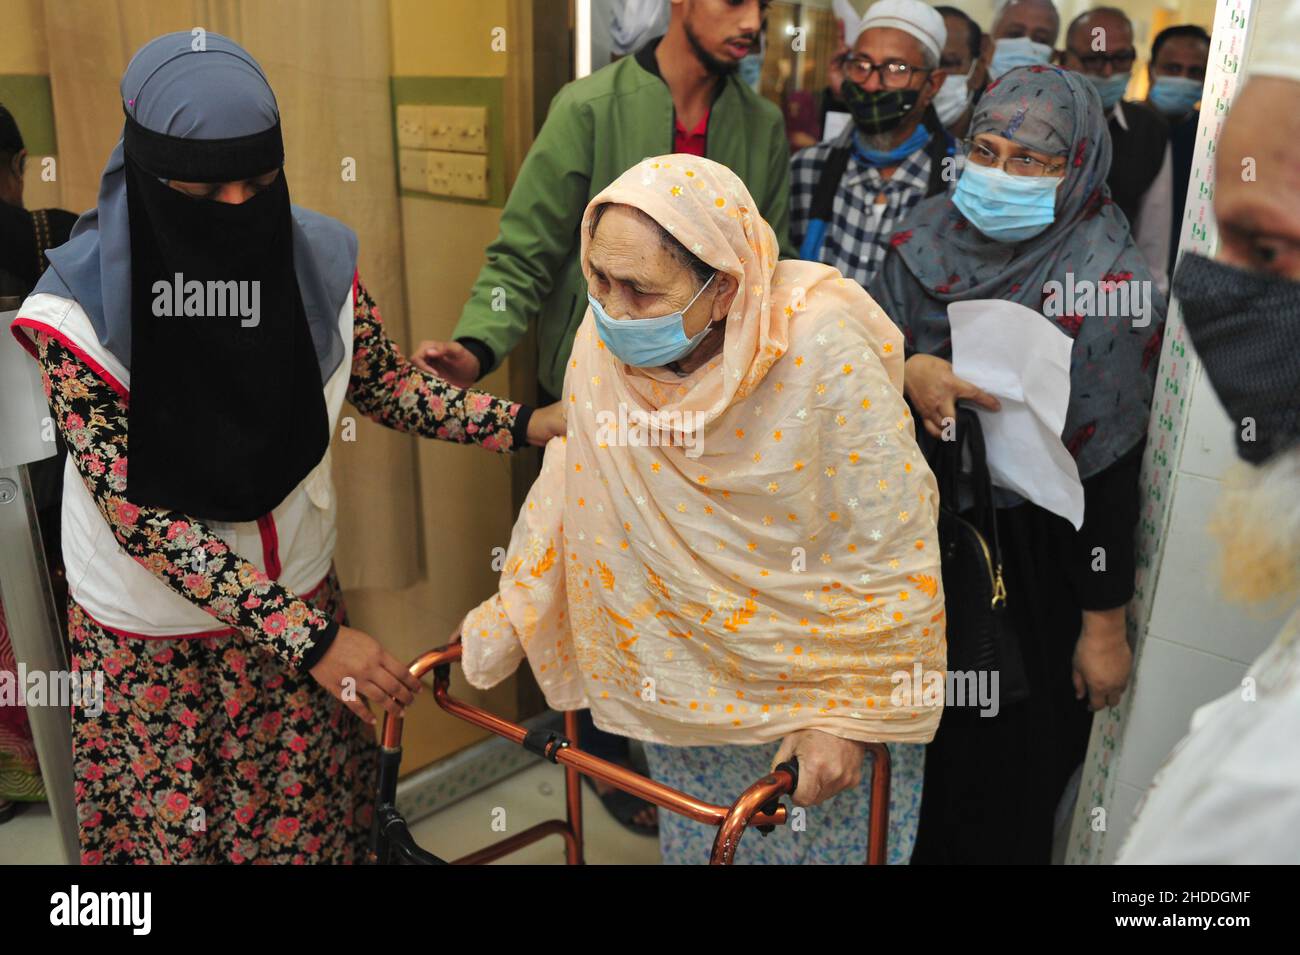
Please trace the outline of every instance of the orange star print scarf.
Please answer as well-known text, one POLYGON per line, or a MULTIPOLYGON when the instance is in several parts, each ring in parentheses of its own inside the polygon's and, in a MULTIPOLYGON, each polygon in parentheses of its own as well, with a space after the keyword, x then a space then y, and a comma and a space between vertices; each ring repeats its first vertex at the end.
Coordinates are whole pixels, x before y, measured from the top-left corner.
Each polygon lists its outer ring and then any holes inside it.
POLYGON ((584 273, 592 210, 604 203, 623 203, 645 211, 704 261, 739 281, 720 354, 689 375, 623 365, 601 343, 589 311, 577 335, 563 390, 568 404, 568 437, 553 440, 513 531, 498 592, 463 620, 464 669, 472 685, 488 688, 508 676, 525 656, 553 709, 589 708, 598 727, 635 738, 678 745, 766 742, 807 727, 867 741, 928 742, 937 728, 943 705, 910 690, 915 663, 927 674, 945 670, 943 603, 936 532, 937 488, 915 442, 913 422, 902 397, 902 336, 864 289, 824 264, 777 260, 776 240, 741 181, 724 166, 690 155, 647 159, 624 173, 588 205, 581 230, 584 273))

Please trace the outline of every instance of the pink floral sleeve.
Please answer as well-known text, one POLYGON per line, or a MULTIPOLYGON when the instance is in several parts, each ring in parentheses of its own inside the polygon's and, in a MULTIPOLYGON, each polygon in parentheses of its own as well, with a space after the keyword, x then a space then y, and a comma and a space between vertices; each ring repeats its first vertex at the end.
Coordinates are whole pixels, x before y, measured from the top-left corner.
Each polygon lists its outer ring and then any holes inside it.
POLYGON ((127 502, 127 402, 58 341, 42 331, 36 338, 46 397, 76 467, 120 545, 130 556, 173 590, 224 623, 272 649, 291 668, 298 669, 320 657, 318 643, 333 639, 338 625, 236 553, 200 521, 172 510, 127 502))
POLYGON ((403 356, 384 330, 381 316, 371 296, 358 279, 354 307, 354 352, 348 398, 355 407, 372 419, 396 430, 459 443, 474 443, 493 451, 510 452, 526 445, 526 424, 531 409, 477 390, 456 388, 441 378, 424 373, 403 356))

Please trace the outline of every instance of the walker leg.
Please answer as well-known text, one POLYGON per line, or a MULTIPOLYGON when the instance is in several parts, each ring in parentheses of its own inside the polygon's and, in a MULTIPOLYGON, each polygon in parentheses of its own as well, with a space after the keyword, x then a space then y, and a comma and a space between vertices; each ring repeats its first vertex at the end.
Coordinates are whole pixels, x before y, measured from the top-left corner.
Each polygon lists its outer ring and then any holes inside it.
MULTIPOLYGON (((565 766, 566 807, 568 827, 573 837, 566 841, 567 865, 585 865, 582 814, 582 786, 581 775, 578 769, 572 766, 565 766)), ((577 711, 567 711, 564 716, 565 734, 575 748, 580 748, 577 711)))
POLYGON ((891 782, 891 763, 889 751, 884 744, 872 743, 867 746, 873 757, 873 765, 871 785, 871 800, 869 814, 869 837, 867 865, 887 865, 887 848, 889 828, 889 805, 891 782))

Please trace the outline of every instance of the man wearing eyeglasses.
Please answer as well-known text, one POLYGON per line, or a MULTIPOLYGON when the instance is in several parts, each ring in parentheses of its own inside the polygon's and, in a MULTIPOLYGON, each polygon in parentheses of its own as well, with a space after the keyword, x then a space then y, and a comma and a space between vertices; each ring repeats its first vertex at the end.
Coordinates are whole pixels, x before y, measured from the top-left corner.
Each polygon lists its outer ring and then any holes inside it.
POLYGON ((854 30, 845 29, 853 48, 844 62, 840 96, 853 119, 840 136, 795 153, 792 163, 791 204, 791 238, 800 248, 800 258, 828 263, 869 290, 888 249, 889 238, 919 199, 952 188, 961 172, 963 157, 930 104, 946 75, 938 63, 947 37, 942 15, 921 0, 877 0, 854 30))
POLYGON ((1063 62, 1065 68, 1084 74, 1094 84, 1108 113, 1114 156, 1107 180, 1114 201, 1127 216, 1136 243, 1162 292, 1168 289, 1168 266, 1173 208, 1173 164, 1168 142, 1168 124, 1155 110, 1136 102, 1122 100, 1136 59, 1131 21, 1123 11, 1113 7, 1099 7, 1075 17, 1067 31, 1063 62))

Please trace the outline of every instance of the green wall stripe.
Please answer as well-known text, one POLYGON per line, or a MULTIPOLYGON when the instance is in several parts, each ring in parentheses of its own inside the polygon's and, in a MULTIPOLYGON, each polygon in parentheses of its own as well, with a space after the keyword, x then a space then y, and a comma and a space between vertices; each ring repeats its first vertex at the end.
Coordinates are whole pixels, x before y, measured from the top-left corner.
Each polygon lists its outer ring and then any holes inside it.
POLYGON ((392 127, 395 166, 399 161, 397 137, 397 106, 407 104, 463 106, 467 105, 486 106, 488 110, 488 176, 489 196, 488 200, 472 200, 399 189, 403 197, 461 203, 478 206, 503 207, 505 199, 504 153, 504 81, 500 78, 478 77, 419 77, 403 76, 391 78, 393 106, 392 127))
POLYGON ((56 155, 57 151, 50 82, 47 75, 30 75, 9 74, 0 76, 0 103, 7 107, 15 118, 29 155, 56 155))

